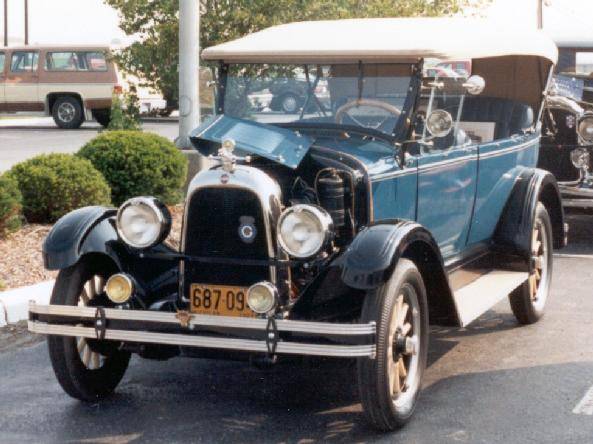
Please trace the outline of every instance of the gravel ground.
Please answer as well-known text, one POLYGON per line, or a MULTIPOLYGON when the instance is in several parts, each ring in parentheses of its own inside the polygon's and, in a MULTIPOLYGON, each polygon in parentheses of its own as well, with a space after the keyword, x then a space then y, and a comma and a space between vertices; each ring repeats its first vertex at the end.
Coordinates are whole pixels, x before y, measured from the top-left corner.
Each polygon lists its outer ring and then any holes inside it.
POLYGON ((43 241, 52 226, 48 225, 28 224, 18 231, 7 236, 7 238, 0 240, 0 281, 0 291, 30 285, 55 278, 57 272, 47 271, 43 266, 41 251, 43 241))

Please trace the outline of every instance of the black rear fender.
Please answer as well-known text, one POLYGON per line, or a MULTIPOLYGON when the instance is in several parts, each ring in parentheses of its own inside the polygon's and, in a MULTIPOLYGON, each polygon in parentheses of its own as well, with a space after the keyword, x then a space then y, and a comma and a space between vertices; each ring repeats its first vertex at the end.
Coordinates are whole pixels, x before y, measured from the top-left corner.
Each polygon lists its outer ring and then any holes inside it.
POLYGON ((547 208, 552 224, 554 248, 563 248, 566 244, 566 237, 564 221, 564 214, 558 187, 555 177, 546 170, 529 168, 524 170, 519 176, 515 184, 509 199, 506 204, 494 235, 494 244, 497 249, 505 253, 515 254, 529 260, 531 254, 530 250, 531 236, 537 205, 539 201, 547 208))

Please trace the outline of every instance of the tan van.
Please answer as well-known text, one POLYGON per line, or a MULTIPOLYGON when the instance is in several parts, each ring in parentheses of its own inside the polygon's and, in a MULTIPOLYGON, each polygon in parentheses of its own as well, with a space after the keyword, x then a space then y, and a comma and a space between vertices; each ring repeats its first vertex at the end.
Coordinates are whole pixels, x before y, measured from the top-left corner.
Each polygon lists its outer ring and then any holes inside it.
POLYGON ((43 112, 52 116, 57 125, 62 128, 78 128, 86 120, 94 118, 103 126, 108 126, 113 91, 119 89, 117 71, 113 62, 109 60, 107 47, 37 47, 29 46, 18 48, 0 48, 0 112, 32 111, 43 112))

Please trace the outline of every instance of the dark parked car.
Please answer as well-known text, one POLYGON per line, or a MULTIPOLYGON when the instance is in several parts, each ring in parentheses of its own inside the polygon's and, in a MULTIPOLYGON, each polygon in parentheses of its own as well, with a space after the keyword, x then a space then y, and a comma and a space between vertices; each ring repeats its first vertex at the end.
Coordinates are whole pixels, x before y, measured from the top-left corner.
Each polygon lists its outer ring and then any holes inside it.
MULTIPOLYGON (((325 102, 328 96, 327 87, 325 81, 318 83, 314 78, 310 78, 308 82, 304 76, 296 76, 292 78, 284 78, 273 81, 268 89, 272 95, 270 106, 271 110, 277 111, 281 111, 287 114, 293 114, 299 112, 305 104, 308 94, 309 88, 314 88, 314 94, 321 102, 325 102)), ((315 110, 315 105, 311 102, 308 108, 315 110)))
POLYGON ((540 139, 539 122, 547 80, 557 57, 556 47, 547 37, 534 31, 502 30, 484 23, 457 19, 368 19, 293 23, 275 27, 203 51, 202 57, 218 66, 217 116, 193 132, 192 139, 197 149, 217 164, 195 175, 188 189, 180 250, 171 248, 166 240, 172 225, 167 208, 154 197, 135 197, 118 208, 89 207, 69 213, 55 225, 42 246, 46 268, 59 271, 50 305, 31 305, 29 329, 48 336, 50 358, 60 385, 73 397, 93 403, 111 393, 124 375, 132 352, 155 360, 179 356, 257 360, 272 364, 286 355, 356 358, 360 397, 367 419, 380 430, 394 430, 408 421, 415 409, 427 360, 429 324, 466 326, 507 296, 518 322, 530 325, 542 316, 551 289, 553 249, 565 246, 563 213, 556 181, 549 172, 536 168, 540 139), (248 98, 262 66, 274 65, 279 78, 296 65, 327 82, 331 104, 306 115, 252 112, 248 98), (423 78, 424 58, 472 59, 471 78, 423 78))
POLYGON ((593 208, 593 177, 591 173, 591 152, 593 148, 593 112, 587 111, 582 105, 588 105, 560 95, 549 95, 546 100, 546 105, 543 118, 543 132, 538 167, 552 172, 558 181, 564 207, 566 211, 591 212, 593 208))

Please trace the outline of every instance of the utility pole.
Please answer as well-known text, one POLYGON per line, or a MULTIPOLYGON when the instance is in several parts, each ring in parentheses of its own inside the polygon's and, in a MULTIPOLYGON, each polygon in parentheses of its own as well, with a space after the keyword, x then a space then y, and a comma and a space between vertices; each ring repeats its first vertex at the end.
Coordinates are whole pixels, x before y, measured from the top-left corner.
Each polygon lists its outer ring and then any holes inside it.
POLYGON ((537 0, 537 29, 543 29, 543 1, 545 0, 537 0))
POLYGON ((4 46, 7 47, 8 45, 8 0, 4 0, 4 46))
POLYGON ((28 0, 24 0, 24 34, 25 32, 24 43, 26 47, 29 43, 29 15, 28 10, 29 12, 28 5, 28 0))
POLYGON ((199 0, 179 0, 179 7, 179 129, 179 136, 176 142, 178 147, 182 149, 191 148, 189 133, 199 125, 199 81, 198 77, 199 71, 199 0))

